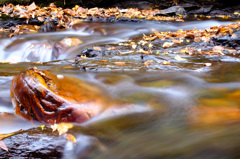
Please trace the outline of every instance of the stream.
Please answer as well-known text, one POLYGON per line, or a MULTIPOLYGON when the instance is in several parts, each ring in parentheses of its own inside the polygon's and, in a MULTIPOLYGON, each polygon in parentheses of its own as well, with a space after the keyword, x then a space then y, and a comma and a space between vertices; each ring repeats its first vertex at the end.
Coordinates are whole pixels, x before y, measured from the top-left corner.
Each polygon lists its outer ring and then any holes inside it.
MULTIPOLYGON (((239 47, 236 54, 212 55, 191 55, 181 54, 182 60, 175 59, 177 50, 187 47, 195 47, 203 50, 213 45, 200 42, 192 42, 182 45, 162 49, 158 41, 152 43, 155 47, 154 53, 147 55, 139 53, 127 53, 131 50, 130 46, 122 45, 128 40, 138 40, 143 34, 147 35, 154 32, 175 31, 182 29, 190 30, 195 28, 200 29, 206 29, 210 27, 231 24, 232 21, 203 20, 203 21, 169 22, 115 23, 86 23, 68 30, 62 30, 57 32, 28 34, 10 38, 4 38, 0 39, 0 86, 0 134, 11 133, 22 129, 25 130, 32 129, 32 134, 41 132, 52 135, 47 125, 45 131, 37 128, 41 123, 32 123, 21 118, 15 116, 10 96, 10 87, 12 78, 22 71, 34 66, 41 70, 47 70, 54 74, 62 76, 72 76, 83 80, 105 91, 107 96, 122 105, 128 105, 132 107, 114 115, 107 115, 97 116, 86 123, 78 124, 74 123, 74 128, 68 131, 76 137, 76 143, 65 141, 62 147, 62 158, 179 158, 232 159, 240 157, 240 137, 240 108, 240 68, 239 47), (56 43, 68 37, 79 39, 81 44, 65 49, 59 49, 57 55, 53 53, 56 43), (170 65, 161 65, 161 61, 170 61, 170 65), (153 62, 147 67, 143 64, 148 60, 153 62), (115 50, 109 50, 110 47, 117 47, 121 54, 115 50), (116 62, 124 62, 124 65, 116 64, 116 62), (205 67, 206 63, 212 63, 205 67), (93 46, 99 48, 94 50, 93 46)), ((37 151, 42 148, 36 140, 31 140, 32 144, 37 151)), ((26 158, 28 153, 22 151, 19 155, 26 158)), ((14 141, 5 142, 6 146, 14 141)), ((2 154, 5 150, 0 150, 2 154)), ((235 34, 240 35, 239 31, 235 34)))

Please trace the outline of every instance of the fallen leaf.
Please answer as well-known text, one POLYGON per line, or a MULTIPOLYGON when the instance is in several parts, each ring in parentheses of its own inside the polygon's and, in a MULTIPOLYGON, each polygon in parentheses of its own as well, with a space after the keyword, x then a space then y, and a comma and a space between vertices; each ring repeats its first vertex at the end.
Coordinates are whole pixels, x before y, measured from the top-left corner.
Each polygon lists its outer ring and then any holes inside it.
POLYGON ((105 60, 98 60, 101 62, 108 62, 105 60))
POLYGON ((151 43, 149 43, 148 47, 151 48, 153 47, 153 44, 151 43))
POLYGON ((129 51, 123 52, 119 50, 117 50, 119 54, 126 54, 135 53, 135 51, 129 51))
POLYGON ((239 12, 234 12, 234 15, 236 15, 240 14, 239 12))
POLYGON ((41 125, 39 126, 43 131, 45 126, 45 125, 41 125))
POLYGON ((149 63, 153 63, 153 60, 148 60, 144 63, 146 67, 149 67, 149 63))
POLYGON ((138 47, 136 46, 138 45, 134 44, 132 45, 131 45, 133 49, 136 49, 138 47))
POLYGON ((162 65, 169 65, 170 63, 170 61, 165 61, 165 59, 162 63, 162 65))
POLYGON ((60 136, 61 135, 65 133, 70 129, 74 126, 73 125, 68 123, 59 123, 61 124, 57 124, 51 125, 51 127, 53 131, 53 132, 57 130, 60 136))
POLYGON ((6 151, 8 151, 8 149, 2 140, 1 142, 0 140, 0 148, 1 148, 6 151))
POLYGON ((37 7, 34 2, 28 7, 28 11, 32 11, 36 9, 37 7))
POLYGON ((213 52, 223 53, 221 52, 224 51, 224 47, 220 46, 215 46, 212 48, 213 52))
POLYGON ((82 58, 80 59, 87 59, 87 57, 88 56, 84 55, 79 56, 82 58))
POLYGON ((231 38, 237 38, 238 37, 237 34, 232 34, 231 38))
POLYGON ((152 53, 152 50, 148 50, 146 51, 142 49, 139 49, 138 53, 139 52, 144 54, 148 54, 152 53))
POLYGON ((173 39, 172 42, 177 44, 181 44, 181 41, 179 40, 173 39))
POLYGON ((112 46, 113 47, 110 47, 106 50, 116 50, 116 48, 112 46))
POLYGON ((166 42, 161 46, 164 47, 170 47, 175 43, 171 42, 166 42))
POLYGON ((203 66, 205 66, 209 67, 213 64, 211 63, 204 63, 203 66))
POLYGON ((229 34, 232 34, 233 33, 233 29, 229 28, 229 34))
POLYGON ((101 51, 103 50, 99 47, 95 46, 92 48, 96 51, 101 51))
POLYGON ((65 136, 66 134, 66 138, 69 142, 70 140, 71 142, 76 143, 76 139, 73 135, 66 133, 65 136))
POLYGON ((186 61, 188 59, 183 58, 178 55, 177 54, 174 58, 178 61, 186 61))
POLYGON ((235 55, 237 51, 235 50, 230 49, 227 51, 231 54, 234 54, 235 55))
POLYGON ((125 65, 125 62, 116 62, 113 64, 118 65, 125 65))
POLYGON ((41 17, 36 18, 39 20, 37 21, 43 22, 45 18, 41 17))

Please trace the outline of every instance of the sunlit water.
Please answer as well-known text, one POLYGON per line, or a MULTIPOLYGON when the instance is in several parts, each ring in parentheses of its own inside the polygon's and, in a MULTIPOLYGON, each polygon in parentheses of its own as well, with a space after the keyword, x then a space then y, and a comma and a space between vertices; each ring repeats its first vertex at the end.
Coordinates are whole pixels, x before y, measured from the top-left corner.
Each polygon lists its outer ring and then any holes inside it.
MULTIPOLYGON (((144 33, 150 33, 155 30, 162 31, 175 31, 179 29, 192 29, 195 27, 199 29, 203 29, 213 26, 224 24, 228 24, 231 22, 205 21, 197 21, 199 22, 169 23, 117 24, 102 24, 99 26, 107 31, 105 35, 99 34, 92 31, 74 30, 51 33, 46 33, 32 34, 10 39, 1 39, 0 52, 1 50, 0 60, 6 60, 15 64, 0 63, 0 111, 10 113, 0 118, 0 133, 7 133, 23 129, 33 128, 33 124, 14 116, 10 96, 10 89, 11 81, 16 74, 30 67, 36 66, 40 69, 48 70, 54 74, 72 76, 82 79, 106 91, 108 96, 119 103, 119 105, 130 105, 131 109, 122 110, 124 113, 116 114, 113 116, 106 113, 96 117, 85 123, 76 125, 72 132, 77 138, 77 144, 69 143, 65 146, 64 158, 77 158, 84 154, 84 157, 97 158, 207 158, 220 158, 227 159, 240 157, 240 137, 239 139, 240 130, 239 126, 240 122, 240 75, 240 66, 239 62, 235 60, 229 61, 213 62, 213 67, 197 67, 193 63, 200 60, 195 57, 188 57, 194 62, 185 64, 180 63, 170 69, 165 67, 151 71, 130 71, 122 70, 114 72, 84 72, 74 65, 72 58, 79 54, 79 50, 95 45, 101 44, 110 44, 123 41, 144 33), (72 48, 57 58, 53 57, 52 52, 53 43, 67 37, 72 37, 72 36, 80 38, 84 43, 79 46, 72 48), (45 62, 47 63, 30 63, 37 61, 45 62), (90 151, 86 148, 90 146, 94 147, 90 151), (55 60, 61 61, 51 62, 55 60), (28 58, 34 56, 35 58, 28 58)), ((209 62, 208 59, 201 61, 202 62, 209 62)))

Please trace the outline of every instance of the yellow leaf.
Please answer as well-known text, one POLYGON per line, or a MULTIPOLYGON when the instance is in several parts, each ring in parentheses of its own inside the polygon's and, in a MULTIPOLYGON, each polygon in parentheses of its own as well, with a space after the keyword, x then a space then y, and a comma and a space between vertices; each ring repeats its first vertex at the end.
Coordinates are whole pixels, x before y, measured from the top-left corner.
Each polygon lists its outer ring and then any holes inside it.
POLYGON ((169 65, 170 63, 170 61, 164 61, 163 60, 162 65, 169 65))
POLYGON ((61 135, 65 133, 70 129, 74 126, 73 125, 68 123, 59 123, 61 124, 57 124, 51 125, 51 127, 53 130, 53 132, 57 130, 60 136, 61 135))
POLYGON ((82 55, 81 58, 82 59, 87 59, 86 55, 82 55))
POLYGON ((148 46, 150 47, 148 48, 150 48, 154 47, 153 46, 152 42, 151 44, 150 42, 148 46))
POLYGON ((72 135, 70 134, 66 134, 66 138, 67 140, 72 142, 75 143, 76 142, 76 138, 72 135))
POLYGON ((113 64, 118 65, 125 65, 125 62, 116 62, 113 64))
POLYGON ((46 125, 40 125, 42 126, 38 126, 43 130, 45 126, 46 125))

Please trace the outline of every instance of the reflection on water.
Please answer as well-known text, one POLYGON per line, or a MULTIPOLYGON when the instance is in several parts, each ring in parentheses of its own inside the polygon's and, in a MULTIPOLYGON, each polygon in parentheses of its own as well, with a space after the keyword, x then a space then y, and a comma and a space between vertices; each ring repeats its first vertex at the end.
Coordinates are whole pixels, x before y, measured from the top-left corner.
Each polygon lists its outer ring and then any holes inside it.
MULTIPOLYGON (((38 63, 22 63, 12 64, 0 63, 0 112, 0 133, 7 133, 36 126, 24 120, 18 118, 13 115, 13 110, 9 93, 9 89, 12 79, 17 73, 26 69, 29 67, 36 66, 40 69, 48 70, 55 74, 73 76, 94 84, 105 90, 110 96, 114 100, 121 105, 132 105, 135 109, 130 113, 128 112, 124 115, 117 115, 113 117, 104 118, 104 114, 100 120, 98 117, 83 124, 75 124, 75 127, 69 131, 77 137, 77 144, 69 143, 65 146, 64 158, 76 158, 80 157, 99 158, 197 158, 220 158, 227 159, 240 157, 239 145, 240 123, 240 92, 239 63, 231 62, 217 62, 212 68, 189 69, 192 65, 185 65, 180 63, 183 71, 175 70, 164 70, 156 72, 149 72, 145 70, 138 72, 129 72, 125 71, 117 72, 96 72, 89 73, 83 72, 73 65, 71 60, 62 60, 64 61, 50 62, 42 64, 38 63)), ((1 59, 14 58, 19 52, 20 61, 28 61, 25 53, 33 54, 25 48, 37 40, 34 46, 36 51, 42 52, 40 60, 45 61, 53 60, 51 53, 52 42, 61 40, 65 37, 71 36, 70 32, 52 33, 50 38, 47 34, 28 35, 20 39, 1 39, 1 42, 7 41, 9 45, 1 46, 1 59), (9 44, 16 42, 14 45, 9 44), (44 45, 47 41, 51 41, 44 45)), ((134 26, 123 26, 117 27, 110 32, 119 31, 121 32, 108 35, 96 35, 89 31, 83 34, 75 34, 85 43, 80 47, 84 47, 96 43, 118 42, 137 34, 144 33, 141 31, 130 34, 134 29, 135 31, 140 27, 134 26), (97 40, 96 37, 102 37, 97 40), (123 27, 123 31, 119 28, 123 27)), ((74 57, 76 52, 73 47, 73 54, 64 55, 60 58, 74 57)), ((168 30, 178 29, 175 24, 170 24, 168 30)), ((182 25, 182 28, 194 27, 192 23, 186 23, 186 26, 182 25)), ((166 28, 166 24, 160 25, 160 29, 154 26, 156 30, 166 28)), ((152 29, 144 25, 148 33, 152 29)), ((196 63, 196 57, 189 58, 196 63)), ((209 22, 201 22, 201 27, 209 22)), ((214 25, 214 21, 210 21, 210 25, 214 25)), ((110 24, 103 27, 112 27, 110 24)))

